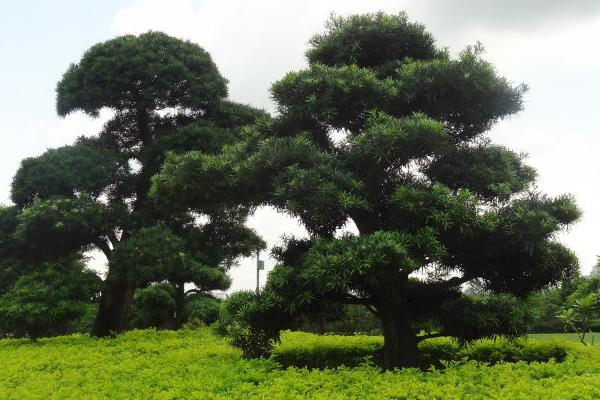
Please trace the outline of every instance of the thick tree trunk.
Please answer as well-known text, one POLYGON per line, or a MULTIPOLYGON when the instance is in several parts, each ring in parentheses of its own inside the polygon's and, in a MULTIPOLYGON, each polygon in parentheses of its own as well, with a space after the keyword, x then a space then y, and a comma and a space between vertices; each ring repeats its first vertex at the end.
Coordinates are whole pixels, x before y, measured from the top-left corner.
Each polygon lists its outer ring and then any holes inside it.
POLYGON ((119 333, 127 329, 129 320, 129 312, 135 288, 127 282, 112 282, 106 281, 102 294, 97 314, 92 328, 91 335, 97 337, 106 337, 116 333, 119 333))
MULTIPOLYGON (((125 281, 119 281, 115 282, 106 280, 97 313, 91 332, 91 336, 103 337, 122 332, 128 328, 129 320, 129 314, 135 288, 134 286, 125 281)), ((153 172, 144 160, 140 159, 142 166, 135 187, 136 197, 134 205, 134 212, 139 214, 143 209, 149 191, 151 178, 153 172)), ((136 117, 139 138, 142 144, 142 149, 140 152, 143 156, 145 148, 151 140, 150 124, 150 117, 149 112, 145 109, 141 108, 137 110, 136 117)), ((124 231, 120 239, 121 241, 125 240, 128 232, 124 231)), ((110 259, 108 252, 106 257, 110 259)), ((113 247, 117 244, 113 242, 113 247)))
POLYGON ((412 328, 410 319, 407 310, 402 307, 391 307, 388 303, 377 308, 381 320, 384 339, 383 361, 385 369, 392 369, 402 367, 413 367, 418 365, 418 358, 417 339, 415 333, 412 328))

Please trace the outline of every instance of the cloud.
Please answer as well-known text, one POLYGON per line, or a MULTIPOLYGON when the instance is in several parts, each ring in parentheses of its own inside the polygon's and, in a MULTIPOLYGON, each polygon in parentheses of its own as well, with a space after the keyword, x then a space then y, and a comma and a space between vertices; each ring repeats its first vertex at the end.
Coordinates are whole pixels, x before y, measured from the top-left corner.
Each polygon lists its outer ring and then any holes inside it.
POLYGON ((112 116, 112 112, 107 109, 102 109, 98 118, 91 118, 82 112, 75 112, 70 114, 59 122, 57 126, 47 130, 48 134, 46 141, 48 148, 52 148, 72 144, 79 136, 95 136, 102 130, 103 126, 112 116))
MULTIPOLYGON (((173 36, 191 40, 199 44, 209 52, 226 78, 230 79, 230 94, 235 100, 274 110, 268 89, 272 83, 282 78, 285 73, 306 66, 304 52, 311 34, 322 31, 324 22, 333 10, 343 14, 373 11, 373 3, 357 0, 320 1, 316 0, 297 1, 259 0, 248 1, 238 0, 229 1, 209 0, 198 2, 187 0, 162 1, 158 0, 138 0, 135 4, 118 12, 113 20, 113 30, 119 34, 131 33, 137 34, 150 30, 160 30, 173 36)), ((377 9, 384 9, 390 12, 399 12, 406 1, 377 1, 377 9)))
POLYGON ((2 167, 11 173, 0 177, 0 204, 8 203, 10 196, 10 185, 12 181, 12 174, 16 173, 23 159, 37 156, 49 149, 71 144, 80 136, 92 136, 97 134, 101 129, 103 125, 112 115, 109 111, 103 110, 98 118, 93 119, 80 112, 73 113, 63 119, 56 119, 49 124, 38 118, 25 123, 13 137, 19 137, 18 141, 10 143, 11 152, 3 156, 2 167))
POLYGON ((557 26, 569 24, 577 20, 589 18, 600 14, 600 2, 596 0, 501 0, 455 0, 451 1, 439 0, 421 0, 419 6, 423 12, 439 23, 455 29, 462 29, 472 26, 502 29, 533 30, 543 26, 557 26))

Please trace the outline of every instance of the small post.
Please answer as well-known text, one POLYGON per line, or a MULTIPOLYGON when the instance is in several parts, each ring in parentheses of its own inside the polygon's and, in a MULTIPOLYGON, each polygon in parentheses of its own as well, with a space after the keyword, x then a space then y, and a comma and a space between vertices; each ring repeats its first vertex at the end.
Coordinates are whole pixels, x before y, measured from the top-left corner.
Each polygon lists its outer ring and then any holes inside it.
POLYGON ((257 250, 257 260, 256 279, 256 294, 259 295, 259 280, 260 262, 260 250, 257 250))
POLYGON ((257 272, 256 279, 256 294, 259 295, 260 288, 259 283, 259 278, 260 270, 264 270, 264 261, 262 260, 260 260, 260 250, 257 250, 257 269, 256 274, 257 272))

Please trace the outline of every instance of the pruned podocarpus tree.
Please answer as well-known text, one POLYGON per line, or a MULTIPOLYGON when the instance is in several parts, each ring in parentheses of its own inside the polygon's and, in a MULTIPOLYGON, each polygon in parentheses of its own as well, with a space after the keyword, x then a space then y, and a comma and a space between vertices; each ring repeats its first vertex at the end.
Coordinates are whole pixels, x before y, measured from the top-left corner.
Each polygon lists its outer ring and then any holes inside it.
POLYGON ((184 283, 195 283, 198 291, 228 288, 230 281, 225 272, 239 254, 249 254, 263 244, 254 232, 243 225, 248 212, 243 208, 226 209, 217 204, 202 212, 211 216, 205 219, 161 205, 157 207, 148 197, 151 176, 159 169, 168 151, 179 152, 194 149, 209 153, 217 152, 224 144, 236 141, 239 126, 252 122, 263 113, 250 107, 227 101, 227 80, 222 77, 208 53, 197 45, 155 31, 136 36, 123 36, 92 46, 77 64, 72 64, 57 85, 57 110, 60 117, 79 110, 95 118, 103 108, 112 111, 113 116, 97 136, 79 139, 75 144, 48 151, 41 156, 24 160, 13 181, 11 198, 20 210, 16 239, 44 259, 53 259, 95 247, 106 254, 109 267, 92 333, 97 336, 105 336, 126 329, 134 290, 153 282, 167 281, 175 287, 178 320, 183 311, 184 283))
POLYGON ((418 341, 434 335, 451 335, 465 341, 498 334, 519 335, 527 328, 527 316, 516 297, 557 282, 577 268, 577 261, 571 252, 555 240, 555 233, 577 220, 580 213, 570 196, 549 197, 534 191, 535 170, 524 164, 523 156, 491 142, 487 131, 498 121, 521 110, 525 86, 514 86, 483 59, 481 46, 468 47, 455 58, 436 46, 433 37, 419 24, 410 22, 405 15, 374 14, 331 18, 324 33, 312 37, 307 55, 309 68, 288 74, 272 86, 272 94, 278 105, 279 116, 246 130, 246 143, 226 147, 220 155, 193 153, 169 157, 160 174, 154 178, 154 194, 166 202, 180 202, 195 210, 216 199, 233 204, 270 205, 299 218, 310 234, 310 239, 290 239, 274 252, 280 262, 270 275, 264 291, 248 305, 247 293, 242 305, 227 307, 237 330, 238 344, 269 345, 296 315, 320 309, 324 302, 363 304, 380 318, 385 341, 384 362, 387 368, 416 364, 418 341), (473 281, 497 296, 480 299, 465 296, 460 287, 473 281), (334 236, 337 229, 352 221, 359 233, 334 236))

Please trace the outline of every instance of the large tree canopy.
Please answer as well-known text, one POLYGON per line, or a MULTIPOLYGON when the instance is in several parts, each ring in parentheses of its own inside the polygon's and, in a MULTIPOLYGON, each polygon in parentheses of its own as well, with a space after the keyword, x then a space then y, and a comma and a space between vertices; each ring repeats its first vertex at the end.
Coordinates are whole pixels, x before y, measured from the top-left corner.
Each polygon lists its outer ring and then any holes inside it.
POLYGON ((516 335, 525 329, 524 311, 512 297, 558 282, 577 268, 575 256, 555 239, 556 233, 578 219, 580 213, 570 196, 549 197, 534 190, 535 171, 524 163, 524 156, 492 143, 487 132, 497 121, 521 111, 526 86, 512 84, 483 59, 481 45, 468 47, 455 58, 437 47, 424 26, 409 21, 405 14, 391 15, 380 13, 330 19, 326 31, 310 40, 307 69, 290 73, 271 87, 280 115, 246 129, 245 142, 225 146, 218 155, 198 152, 170 156, 153 182, 153 194, 165 204, 178 204, 182 209, 201 210, 213 204, 248 205, 268 204, 299 218, 311 235, 307 240, 290 239, 276 252, 279 262, 260 296, 243 295, 245 300, 232 301, 231 311, 239 317, 237 327, 245 325, 252 338, 237 343, 259 345, 277 339, 279 330, 288 326, 295 316, 320 309, 324 304, 333 302, 363 304, 381 319, 385 342, 384 360, 387 367, 415 364, 417 341, 433 335, 452 335, 464 340, 497 334, 516 335), (474 281, 498 297, 484 301, 464 296, 461 286, 474 281), (335 235, 336 230, 352 220, 359 234, 335 235))
POLYGON ((50 150, 40 156, 24 160, 12 183, 12 198, 18 209, 14 237, 40 262, 51 261, 93 248, 101 250, 107 257, 109 266, 92 334, 103 336, 127 328, 130 305, 136 288, 159 282, 167 282, 174 287, 175 325, 181 322, 187 294, 184 289, 185 283, 194 283, 197 287, 193 293, 227 288, 231 282, 226 272, 239 255, 248 255, 264 245, 252 229, 245 227, 248 208, 236 206, 229 209, 220 203, 192 214, 175 206, 159 205, 148 199, 151 175, 156 174, 168 153, 177 154, 192 150, 208 154, 218 154, 224 145, 236 142, 240 136, 240 127, 266 115, 263 111, 227 100, 227 81, 221 75, 209 54, 197 45, 155 31, 136 36, 123 36, 95 45, 86 52, 78 63, 71 65, 57 86, 57 110, 61 117, 78 110, 96 117, 103 108, 112 111, 112 117, 97 136, 79 139, 72 145, 50 150))

